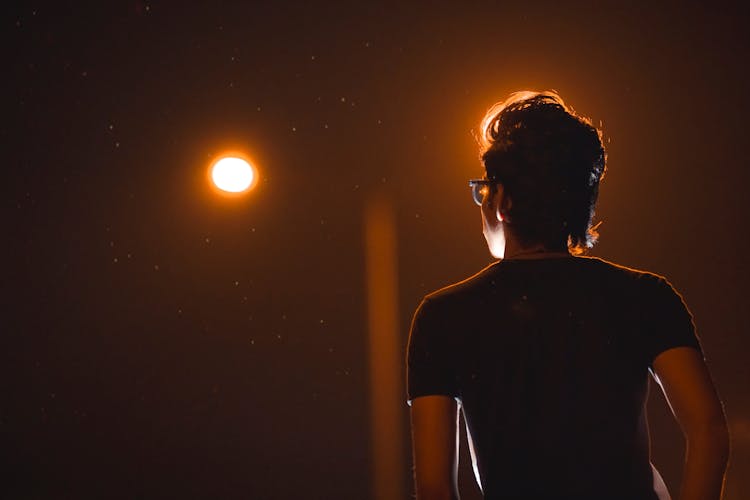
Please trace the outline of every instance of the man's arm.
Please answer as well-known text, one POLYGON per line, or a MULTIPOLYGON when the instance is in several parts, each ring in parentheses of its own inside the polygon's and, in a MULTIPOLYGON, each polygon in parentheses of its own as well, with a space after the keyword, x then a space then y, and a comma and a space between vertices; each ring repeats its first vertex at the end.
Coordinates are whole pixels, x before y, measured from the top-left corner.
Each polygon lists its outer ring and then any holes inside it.
POLYGON ((413 399, 411 407, 411 421, 414 467, 414 477, 417 500, 458 500, 460 496, 458 490, 458 450, 459 446, 458 419, 458 404, 454 398, 446 396, 423 396, 413 399))
POLYGON ((675 347, 667 350, 658 355, 653 362, 654 377, 661 387, 676 419, 681 427, 686 440, 686 454, 679 500, 717 500, 722 497, 725 474, 729 455, 729 436, 722 405, 718 397, 707 367, 699 351, 690 347, 675 347))

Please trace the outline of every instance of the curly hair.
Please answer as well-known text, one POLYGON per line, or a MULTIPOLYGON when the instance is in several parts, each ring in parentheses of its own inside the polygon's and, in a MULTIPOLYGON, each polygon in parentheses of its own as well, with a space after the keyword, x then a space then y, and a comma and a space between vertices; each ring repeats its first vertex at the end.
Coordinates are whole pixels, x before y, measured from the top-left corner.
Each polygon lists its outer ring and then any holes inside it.
POLYGON ((587 118, 579 116, 554 91, 536 92, 523 91, 511 94, 509 98, 490 107, 482 122, 481 157, 488 179, 501 183, 512 200, 508 216, 514 232, 525 247, 540 243, 550 249, 568 248, 575 255, 581 254, 593 247, 599 236, 592 224, 600 183, 606 169, 606 153, 602 143, 602 133, 587 118))

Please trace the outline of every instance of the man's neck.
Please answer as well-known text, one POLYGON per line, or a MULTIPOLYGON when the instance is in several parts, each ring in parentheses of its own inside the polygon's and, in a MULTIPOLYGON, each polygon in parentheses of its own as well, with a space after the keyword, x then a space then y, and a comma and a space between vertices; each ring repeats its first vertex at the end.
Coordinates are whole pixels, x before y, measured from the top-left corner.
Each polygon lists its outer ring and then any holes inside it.
POLYGON ((504 259, 504 260, 527 259, 535 259, 571 256, 567 249, 557 248, 551 249, 545 248, 543 244, 539 244, 526 247, 522 247, 514 238, 507 238, 504 259))

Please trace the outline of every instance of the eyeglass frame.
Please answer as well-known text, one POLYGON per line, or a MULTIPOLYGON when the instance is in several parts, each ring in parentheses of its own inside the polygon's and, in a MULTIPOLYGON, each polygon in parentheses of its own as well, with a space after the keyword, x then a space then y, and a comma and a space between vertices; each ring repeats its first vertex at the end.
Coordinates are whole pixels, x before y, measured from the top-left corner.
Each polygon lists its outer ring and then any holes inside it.
POLYGON ((476 205, 481 207, 484 201, 485 197, 481 192, 482 188, 486 186, 491 190, 494 190, 496 186, 500 181, 496 179, 490 179, 484 178, 482 179, 470 179, 468 182, 471 189, 472 194, 472 198, 476 205))

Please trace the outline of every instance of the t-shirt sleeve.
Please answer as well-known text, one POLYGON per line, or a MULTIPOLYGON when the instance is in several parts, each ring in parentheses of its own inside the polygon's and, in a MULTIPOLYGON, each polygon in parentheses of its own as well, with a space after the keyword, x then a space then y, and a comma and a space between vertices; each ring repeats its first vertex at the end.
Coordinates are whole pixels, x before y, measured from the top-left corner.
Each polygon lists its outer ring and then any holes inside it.
POLYGON ((410 406, 413 399, 420 396, 433 395, 441 395, 458 397, 458 389, 455 350, 448 325, 439 317, 446 312, 436 307, 429 299, 424 299, 416 311, 412 322, 407 349, 407 402, 410 406))
POLYGON ((693 347, 703 354, 701 345, 697 335, 693 318, 682 297, 664 277, 658 277, 648 295, 647 309, 648 313, 647 321, 646 352, 649 367, 652 367, 653 360, 660 354, 669 349, 677 347, 693 347))

